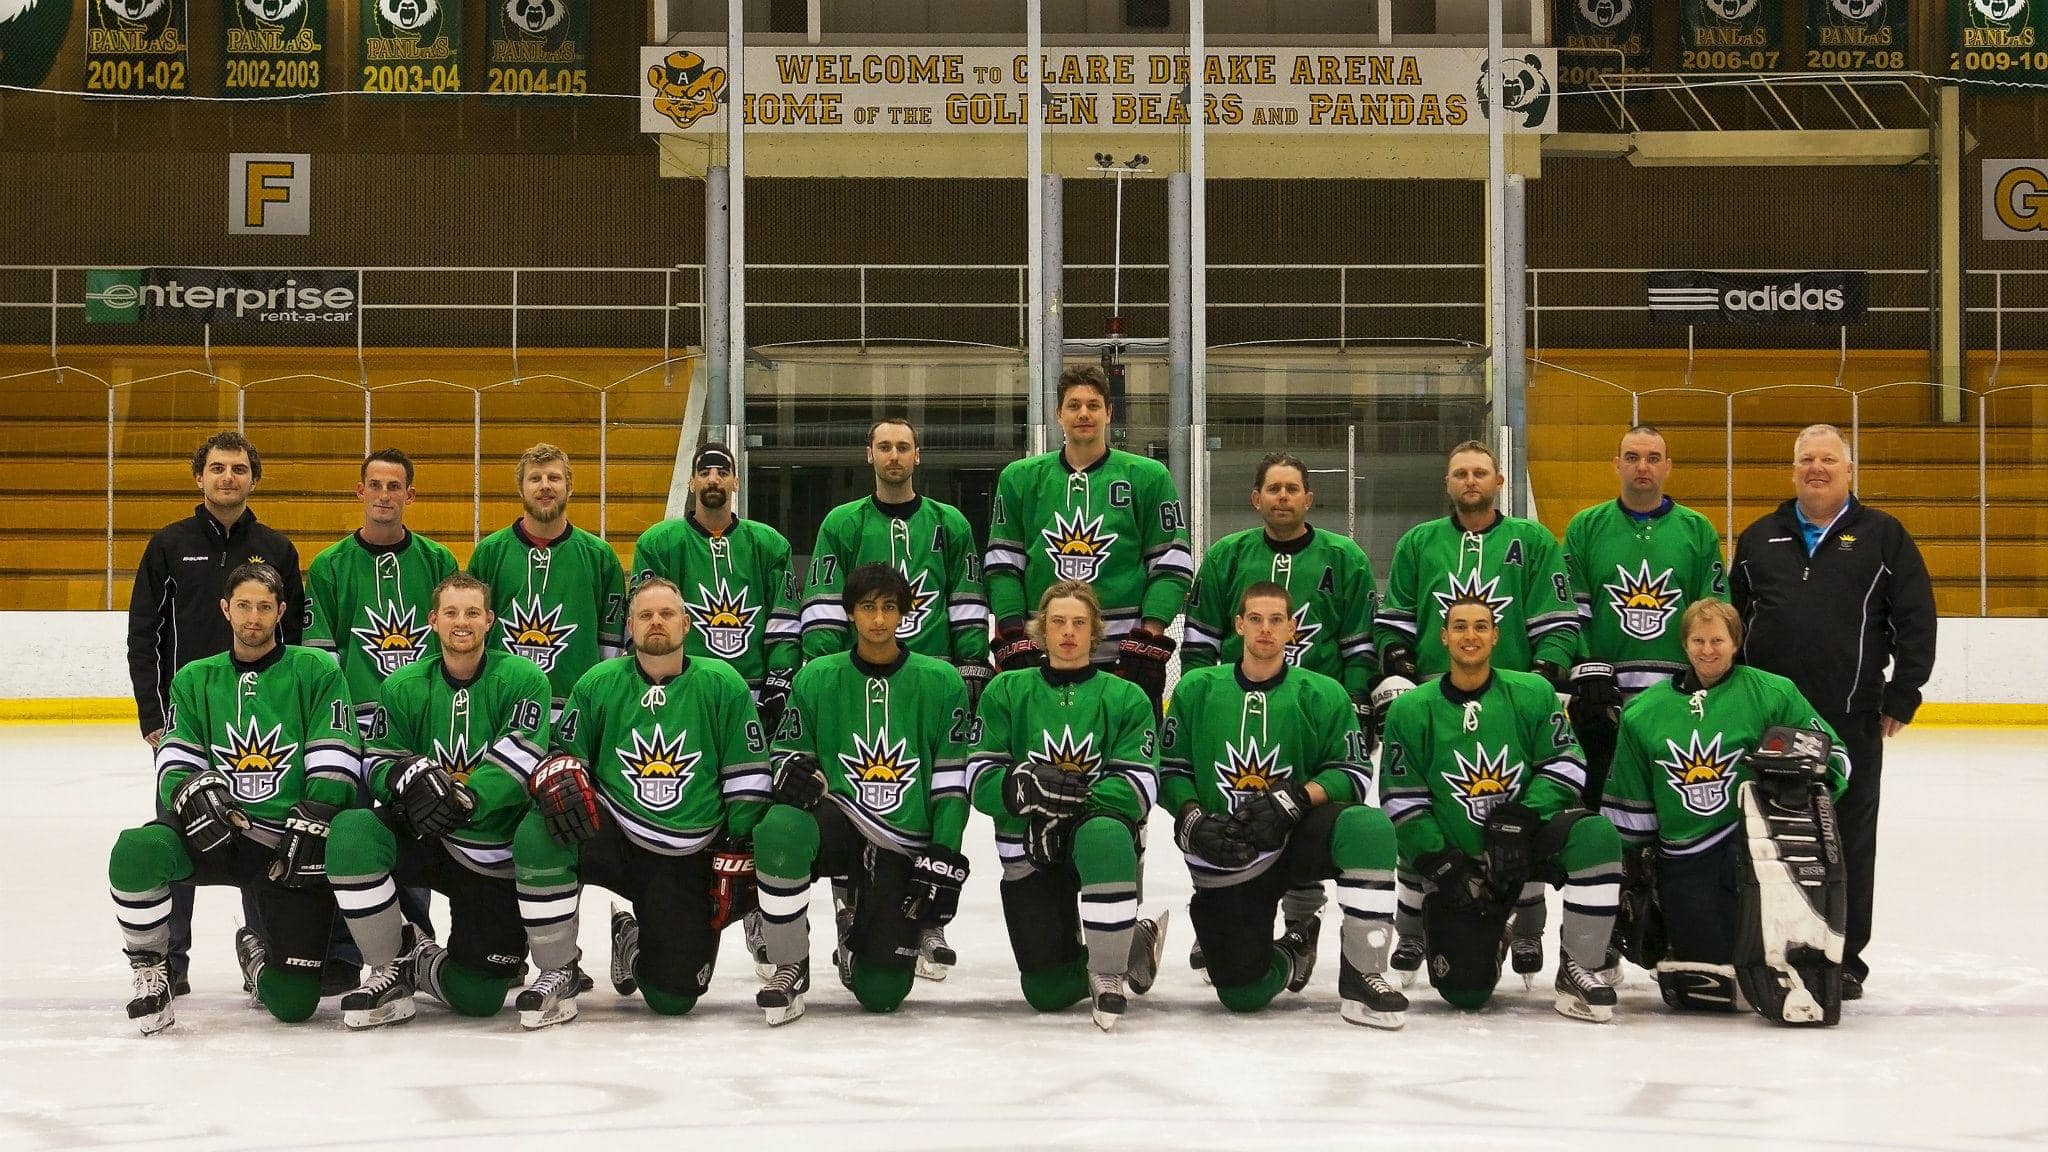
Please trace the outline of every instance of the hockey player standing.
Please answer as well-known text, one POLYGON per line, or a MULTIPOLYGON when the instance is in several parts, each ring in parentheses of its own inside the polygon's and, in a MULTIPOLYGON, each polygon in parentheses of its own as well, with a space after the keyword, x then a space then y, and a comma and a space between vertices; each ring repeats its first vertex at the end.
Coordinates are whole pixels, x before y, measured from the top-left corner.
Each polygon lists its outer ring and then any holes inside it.
POLYGON ((1627 883, 1631 906, 1647 909, 1654 892, 1660 924, 1643 923, 1631 949, 1638 964, 1654 968, 1666 1002, 1678 1008, 1735 1010, 1736 887, 1737 841, 1743 830, 1736 790, 1750 775, 1745 761, 1766 729, 1778 724, 1823 731, 1834 745, 1826 775, 1837 800, 1848 786, 1850 765, 1833 732, 1787 678, 1736 662, 1743 630, 1734 607, 1720 600, 1699 600, 1686 607, 1680 629, 1690 667, 1641 691, 1624 712, 1603 812, 1630 845, 1627 883))
POLYGON ((565 451, 541 442, 523 452, 515 468, 524 513, 514 523, 485 537, 473 551, 467 570, 492 589, 495 618, 492 645, 532 660, 550 679, 556 715, 585 671, 621 652, 621 624, 625 593, 624 571, 609 543, 569 522, 566 512, 573 489, 573 467, 565 451))
POLYGON ((551 692, 546 676, 522 656, 486 646, 492 620, 489 589, 473 576, 457 572, 443 579, 430 593, 428 621, 439 643, 436 653, 400 669, 385 680, 366 759, 376 808, 344 811, 332 823, 327 866, 335 897, 372 972, 363 985, 341 998, 344 1025, 365 1028, 410 1019, 418 987, 464 1016, 490 1016, 501 1008, 525 947, 512 868, 512 836, 527 809, 526 785, 548 747, 551 692), (395 884, 431 887, 450 899, 453 930, 446 949, 401 923, 395 884))
POLYGON ((1183 504, 1165 467, 1154 460, 1109 448, 1111 412, 1106 379, 1096 366, 1079 366, 1062 371, 1057 387, 1057 416, 1066 438, 1062 450, 1011 462, 1000 474, 991 514, 986 569, 990 605, 997 629, 995 664, 1004 671, 1041 664, 1044 657, 1026 633, 1026 615, 1047 587, 1062 579, 1093 584, 1103 609, 1105 636, 1091 657, 1097 667, 1111 667, 1143 688, 1157 710, 1164 695, 1167 666, 1176 645, 1165 629, 1180 613, 1193 573, 1183 504))
POLYGON ((1705 516, 1672 500, 1663 492, 1673 467, 1663 435, 1651 425, 1637 425, 1623 436, 1613 464, 1621 485, 1617 499, 1583 509, 1570 522, 1563 540, 1564 561, 1577 604, 1581 650, 1569 678, 1569 714, 1587 760, 1586 805, 1599 805, 1613 750, 1622 703, 1652 684, 1667 681, 1685 668, 1685 651, 1674 624, 1693 602, 1726 596, 1725 570, 1717 532, 1705 516))
POLYGON ((953 917, 969 865, 959 850, 968 812, 964 765, 975 727, 962 680, 949 663, 906 650, 897 637, 904 609, 912 600, 911 585, 887 564, 868 564, 847 574, 841 600, 856 637, 853 649, 813 659, 798 675, 774 747, 773 803, 755 831, 760 908, 770 974, 756 999, 771 1026, 800 1018, 810 981, 808 914, 811 882, 817 877, 845 877, 850 905, 837 915, 839 976, 867 1012, 894 1012, 910 991, 923 926, 942 926, 953 917))
POLYGON ((661 521, 647 529, 636 542, 632 564, 635 583, 653 575, 673 581, 682 591, 691 623, 685 649, 691 656, 725 661, 739 673, 753 693, 764 728, 772 736, 780 722, 800 655, 797 605, 802 574, 791 569, 789 543, 778 531, 762 522, 739 517, 732 506, 739 487, 735 456, 723 443, 702 444, 693 458, 690 491, 696 507, 682 518, 661 521))
POLYGON ((967 767, 974 806, 993 817, 1003 872, 1001 899, 1026 1001, 1040 1011, 1057 1011, 1090 998, 1096 1025, 1112 1029, 1126 1007, 1126 992, 1145 993, 1156 975, 1167 918, 1139 919, 1137 834, 1157 799, 1157 733, 1150 704, 1138 686, 1092 667, 1090 657, 1103 632, 1100 609, 1090 584, 1064 580, 1047 588, 1029 625, 1031 637, 1047 654, 1047 665, 1002 673, 992 682, 979 715, 982 733, 967 767))
POLYGON ((582 885, 599 884, 632 903, 632 911, 613 910, 611 980, 621 996, 638 990, 651 1010, 667 1016, 688 1013, 710 984, 720 928, 742 911, 747 838, 769 800, 767 740, 745 685, 728 664, 685 654, 689 617, 678 588, 662 577, 640 581, 627 608, 633 654, 605 661, 579 680, 551 736, 554 749, 527 782, 534 803, 513 834, 513 858, 528 946, 539 972, 516 1001, 523 1027, 539 1028, 574 1019, 579 982, 578 911, 582 885))
POLYGON ((172 679, 165 732, 157 747, 158 792, 166 817, 119 833, 111 857, 108 877, 135 983, 127 1014, 149 1035, 174 1023, 168 957, 172 884, 233 886, 252 894, 267 935, 260 940, 246 927, 238 935, 237 952, 256 996, 279 1021, 301 1022, 315 1011, 334 904, 325 881, 324 856, 330 820, 356 802, 361 766, 352 709, 341 673, 330 659, 309 649, 281 645, 276 636, 288 600, 282 575, 268 564, 242 564, 229 573, 219 607, 232 631, 229 650, 185 665, 172 679))
POLYGON ((1292 887, 1335 877, 1342 911, 1340 1005, 1344 1020, 1380 1028, 1401 1028, 1408 1002, 1383 977, 1393 934, 1396 837, 1385 813, 1363 802, 1372 779, 1364 739, 1342 685, 1319 673, 1288 665, 1284 654, 1295 637, 1295 610, 1284 587, 1261 581, 1243 591, 1234 617, 1243 652, 1238 662, 1184 672, 1163 725, 1161 805, 1175 817, 1177 841, 1195 882, 1189 912, 1219 1000, 1234 1012, 1263 1009, 1305 963, 1302 940, 1293 934, 1272 940, 1273 919, 1283 893, 1292 887))
POLYGON ((1449 673, 1404 694, 1390 705, 1383 740, 1383 803, 1398 832, 1402 867, 1423 877, 1431 980, 1449 1003, 1472 1010, 1486 1003, 1498 978, 1500 941, 1510 905, 1528 882, 1559 884, 1565 892, 1555 1007, 1561 1014, 1590 1021, 1610 1020, 1617 996, 1594 972, 1603 963, 1617 907, 1622 873, 1620 839, 1608 820, 1579 806, 1585 771, 1570 725, 1549 682, 1538 676, 1490 664, 1499 633, 1491 604, 1477 596, 1462 596, 1449 606, 1438 640, 1452 662, 1449 673))

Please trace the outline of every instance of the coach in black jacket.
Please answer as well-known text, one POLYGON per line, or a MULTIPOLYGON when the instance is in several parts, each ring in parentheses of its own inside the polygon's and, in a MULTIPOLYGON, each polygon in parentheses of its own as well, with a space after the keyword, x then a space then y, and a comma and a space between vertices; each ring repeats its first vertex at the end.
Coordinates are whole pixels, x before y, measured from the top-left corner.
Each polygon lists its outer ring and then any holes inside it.
POLYGON ((1846 744, 1852 774, 1838 813, 1848 872, 1848 916, 1844 961, 1844 999, 1859 998, 1869 970, 1861 954, 1870 937, 1883 741, 1912 721, 1934 663, 1937 620, 1929 575, 1910 533, 1892 516, 1857 502, 1851 491, 1854 467, 1847 444, 1834 426, 1814 425, 1801 432, 1795 443, 1795 497, 1748 527, 1738 540, 1729 579, 1733 603, 1745 620, 1743 657, 1747 663, 1790 678, 1846 744))

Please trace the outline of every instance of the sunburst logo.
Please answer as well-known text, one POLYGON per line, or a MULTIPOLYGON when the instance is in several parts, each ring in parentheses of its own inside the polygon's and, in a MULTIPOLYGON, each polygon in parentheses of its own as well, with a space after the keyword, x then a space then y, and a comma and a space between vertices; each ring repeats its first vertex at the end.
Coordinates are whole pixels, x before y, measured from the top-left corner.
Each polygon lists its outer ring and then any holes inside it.
POLYGON ((694 625, 703 636, 706 647, 714 654, 725 659, 735 658, 747 650, 752 638, 754 621, 760 612, 758 607, 749 605, 746 586, 734 593, 724 577, 719 577, 714 588, 698 584, 698 601, 685 603, 694 625))
POLYGON ((1310 619, 1310 604, 1305 603, 1293 613, 1295 628, 1295 639, 1286 646, 1285 661, 1288 665, 1299 666, 1303 655, 1312 646, 1315 637, 1325 626, 1310 619))
POLYGON ((268 800, 277 793, 281 779, 291 766, 291 759, 299 745, 280 743, 282 725, 272 726, 267 732, 260 730, 257 717, 250 716, 245 728, 238 730, 231 724, 226 732, 227 746, 213 744, 210 750, 228 775, 236 800, 253 803, 268 800))
POLYGON ((1278 762, 1279 748, 1262 751, 1254 739, 1242 747, 1226 741, 1224 762, 1216 766, 1219 787, 1225 795, 1233 812, 1245 802, 1269 791, 1276 780, 1284 779, 1291 775, 1291 768, 1281 767, 1278 762))
POLYGON ((433 743, 432 759, 459 783, 466 783, 473 772, 483 764, 485 749, 481 747, 471 751, 466 734, 455 738, 451 746, 436 738, 433 743))
POLYGON ((376 662, 380 675, 387 677, 399 669, 416 661, 422 653, 425 640, 430 630, 425 624, 415 625, 416 608, 386 601, 383 612, 372 606, 365 606, 366 626, 351 628, 351 632, 359 639, 361 650, 376 662))
POLYGON ((1481 571, 1475 569, 1463 576, 1447 573, 1448 590, 1431 593, 1439 606, 1439 617, 1446 617, 1452 605, 1460 600, 1472 599, 1481 600, 1489 605, 1497 621, 1513 603, 1513 596, 1498 592, 1499 575, 1481 582, 1481 571))
POLYGON ((617 755, 624 774, 632 785, 637 799, 650 810, 660 812, 676 807, 695 773, 694 769, 703 754, 684 751, 687 731, 679 732, 672 740, 665 738, 661 725, 657 722, 650 737, 635 729, 631 734, 632 748, 619 748, 617 755))
POLYGON ((1671 759, 1660 759, 1655 762, 1665 770, 1686 809, 1694 814, 1703 816, 1715 814, 1726 806, 1735 777, 1734 770, 1742 755, 1740 748, 1723 753, 1721 749, 1722 734, 1717 733, 1703 745, 1699 731, 1693 731, 1686 748, 1681 749, 1674 741, 1666 740, 1671 759))
POLYGON ((1100 567, 1108 558, 1119 534, 1104 531, 1102 515, 1084 521, 1085 509, 1077 508, 1066 514, 1056 514, 1054 527, 1040 531, 1047 544, 1046 551, 1053 564, 1056 579, 1093 582, 1100 567))
POLYGON ((855 749, 853 754, 840 753, 838 757, 862 807, 879 816, 893 812, 903 804, 908 790, 915 782, 920 760, 907 754, 907 741, 899 740, 889 745, 885 732, 871 738, 855 734, 855 749))
POLYGON ((938 594, 931 590, 928 570, 921 570, 913 577, 907 571, 903 573, 909 581, 911 592, 911 603, 903 613, 896 634, 900 640, 914 638, 923 627, 926 616, 938 598, 938 594))
POLYGON ((1634 575, 1617 564, 1618 583, 1610 583, 1603 586, 1625 634, 1637 640, 1650 640, 1662 637, 1683 593, 1669 586, 1674 574, 1668 568, 1654 577, 1650 574, 1648 560, 1643 560, 1634 575))
POLYGON ((502 626, 505 647, 510 651, 532 661, 544 672, 552 672, 556 661, 579 625, 561 622, 562 604, 543 612, 538 595, 525 602, 514 600, 502 626))
POLYGON ((1470 760, 1461 752, 1453 752, 1458 772, 1445 778, 1453 788, 1455 796, 1474 824, 1484 824, 1495 808, 1514 799, 1518 794, 1525 766, 1522 762, 1508 766, 1508 749, 1504 744, 1497 754, 1490 754, 1482 745, 1475 748, 1475 756, 1470 760))
POLYGON ((1057 739, 1049 732, 1042 733, 1042 747, 1027 754, 1027 761, 1033 764, 1050 766, 1068 774, 1091 777, 1102 767, 1103 757, 1094 748, 1094 732, 1086 733, 1077 742, 1070 726, 1065 726, 1062 735, 1057 739))

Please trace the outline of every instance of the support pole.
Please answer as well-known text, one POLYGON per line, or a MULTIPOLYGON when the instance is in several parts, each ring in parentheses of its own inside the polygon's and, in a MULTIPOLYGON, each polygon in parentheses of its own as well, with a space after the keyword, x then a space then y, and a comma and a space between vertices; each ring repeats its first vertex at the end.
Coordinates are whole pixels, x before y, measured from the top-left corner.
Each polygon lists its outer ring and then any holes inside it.
POLYGON ((735 513, 746 514, 748 493, 745 401, 747 340, 746 336, 745 147, 745 101, 744 38, 745 0, 728 0, 727 119, 728 145, 728 290, 727 305, 729 340, 726 388, 728 423, 736 429, 730 443, 742 481, 735 503, 735 513))
POLYGON ((1936 418, 1944 422, 1959 422, 1963 417, 1964 356, 1963 251, 1961 232, 1963 221, 1961 182, 1963 160, 1959 86, 1951 83, 1938 87, 1936 167, 1938 175, 1939 317, 1936 418))
POLYGON ((706 428, 718 428, 730 422, 730 398, 728 387, 731 349, 727 301, 730 286, 729 259, 728 170, 722 166, 711 166, 706 173, 705 208, 705 267, 702 279, 705 368, 707 380, 705 415, 706 428))
POLYGON ((1027 330, 1027 373, 1026 422, 1030 453, 1035 454, 1046 451, 1048 372, 1057 373, 1058 343, 1048 349, 1050 321, 1046 285, 1054 274, 1045 250, 1059 243, 1049 230, 1045 194, 1052 185, 1045 183, 1041 115, 1043 96, 1042 0, 1026 0, 1027 54, 1030 80, 1027 108, 1027 234, 1032 238, 1028 252, 1027 286, 1030 294, 1027 330))
POLYGON ((1183 171, 1167 175, 1168 247, 1168 319, 1169 389, 1167 398, 1168 466, 1177 492, 1189 492, 1189 435, 1179 431, 1192 427, 1190 320, 1188 309, 1190 280, 1188 220, 1189 204, 1189 176, 1183 171))
MULTIPOLYGON (((1514 419, 1508 409, 1508 350, 1507 317, 1508 312, 1505 223, 1506 213, 1505 147, 1502 72, 1503 47, 1502 4, 1497 0, 1487 5, 1487 62, 1484 74, 1488 162, 1485 202, 1487 213, 1485 232, 1486 242, 1489 397, 1504 424, 1514 419)), ((1509 470, 1505 505, 1511 514, 1519 505, 1519 472, 1509 470)), ((1520 455, 1509 451, 1519 468, 1520 455)))
POLYGON ((1063 177, 1050 173, 1040 176, 1042 218, 1037 251, 1040 256, 1040 290, 1037 316, 1043 321, 1033 324, 1034 334, 1041 334, 1040 359, 1031 383, 1030 406, 1037 414, 1028 418, 1028 441, 1033 455, 1048 450, 1048 427, 1059 376, 1062 370, 1064 341, 1063 282, 1064 248, 1063 177))
POLYGON ((1207 478, 1206 299, 1206 108, 1204 77, 1206 66, 1206 0, 1190 0, 1189 11, 1188 177, 1189 189, 1188 213, 1189 253, 1188 302, 1190 337, 1189 376, 1189 429, 1172 429, 1172 435, 1189 440, 1191 487, 1184 492, 1194 554, 1200 556, 1207 543, 1207 478))
POLYGON ((1503 288, 1505 298, 1502 353, 1500 362, 1505 420, 1511 431, 1515 471, 1509 476, 1510 514, 1534 517, 1534 492, 1530 483, 1526 359, 1526 259, 1525 177, 1514 173, 1505 177, 1504 198, 1503 288))

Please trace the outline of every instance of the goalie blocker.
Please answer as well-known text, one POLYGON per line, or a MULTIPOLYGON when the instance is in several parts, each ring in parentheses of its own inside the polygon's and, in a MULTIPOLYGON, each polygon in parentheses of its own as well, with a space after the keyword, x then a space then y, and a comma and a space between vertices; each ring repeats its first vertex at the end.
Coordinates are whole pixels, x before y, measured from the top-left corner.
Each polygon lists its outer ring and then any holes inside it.
POLYGON ((1840 1020, 1842 963, 1847 917, 1846 870, 1825 772, 1832 741, 1822 732, 1780 725, 1768 728, 1746 762, 1751 778, 1739 786, 1737 797, 1743 819, 1738 841, 1738 931, 1734 956, 1736 974, 1743 996, 1768 1020, 1791 1025, 1834 1025, 1840 1020))

